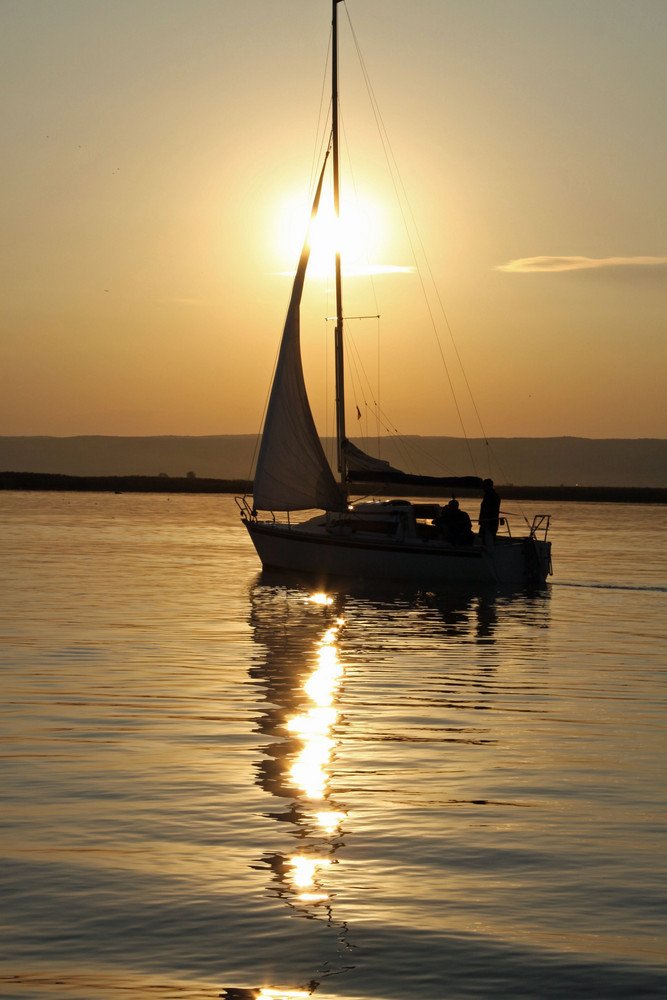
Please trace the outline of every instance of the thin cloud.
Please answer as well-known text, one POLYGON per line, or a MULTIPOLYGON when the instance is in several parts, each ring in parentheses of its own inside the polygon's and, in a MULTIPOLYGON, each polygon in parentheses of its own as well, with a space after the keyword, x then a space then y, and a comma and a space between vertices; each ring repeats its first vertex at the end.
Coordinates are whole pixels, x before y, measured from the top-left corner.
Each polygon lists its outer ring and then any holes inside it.
POLYGON ((494 267, 495 270, 511 273, 559 272, 576 270, 601 269, 624 267, 667 267, 667 257, 651 257, 647 256, 627 257, 592 258, 580 256, 540 256, 538 257, 522 258, 494 267))

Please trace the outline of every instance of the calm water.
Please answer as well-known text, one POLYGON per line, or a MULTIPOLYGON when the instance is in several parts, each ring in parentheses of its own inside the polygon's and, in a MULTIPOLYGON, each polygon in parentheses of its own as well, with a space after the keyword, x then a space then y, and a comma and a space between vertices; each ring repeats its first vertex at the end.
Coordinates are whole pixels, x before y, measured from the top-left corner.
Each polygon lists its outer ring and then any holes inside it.
POLYGON ((343 587, 318 597, 296 582, 263 578, 231 498, 0 493, 3 528, 1 575, 1 878, 0 995, 5 999, 208 998, 292 1000, 313 993, 322 1000, 456 1000, 460 998, 664 997, 667 993, 665 614, 667 608, 666 511, 659 507, 552 505, 555 578, 542 593, 445 594, 343 587))

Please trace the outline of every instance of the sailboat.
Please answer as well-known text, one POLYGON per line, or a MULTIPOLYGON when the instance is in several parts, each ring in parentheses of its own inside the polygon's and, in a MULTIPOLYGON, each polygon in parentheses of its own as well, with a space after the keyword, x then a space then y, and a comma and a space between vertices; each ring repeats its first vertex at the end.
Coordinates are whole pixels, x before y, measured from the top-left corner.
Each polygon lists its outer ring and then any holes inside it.
POLYGON ((338 78, 338 0, 332 0, 331 136, 314 194, 310 223, 294 278, 262 434, 253 485, 252 503, 247 497, 238 498, 241 515, 264 569, 286 570, 315 575, 320 579, 344 577, 406 581, 419 584, 520 584, 544 582, 551 569, 551 543, 547 539, 549 515, 537 515, 524 536, 512 535, 507 517, 498 516, 488 532, 481 524, 479 536, 455 537, 442 528, 444 510, 439 503, 422 503, 399 498, 350 502, 353 483, 398 484, 402 489, 433 487, 433 493, 483 487, 478 476, 424 477, 408 474, 360 450, 347 437, 345 419, 344 322, 340 250, 335 250, 336 315, 334 332, 336 425, 338 479, 334 475, 317 432, 308 397, 302 365, 300 338, 300 307, 310 254, 310 229, 318 213, 328 159, 331 155, 334 212, 338 218, 340 194, 338 78), (291 515, 298 511, 311 513, 305 520, 294 520, 291 515), (276 514, 288 515, 281 521, 276 514))

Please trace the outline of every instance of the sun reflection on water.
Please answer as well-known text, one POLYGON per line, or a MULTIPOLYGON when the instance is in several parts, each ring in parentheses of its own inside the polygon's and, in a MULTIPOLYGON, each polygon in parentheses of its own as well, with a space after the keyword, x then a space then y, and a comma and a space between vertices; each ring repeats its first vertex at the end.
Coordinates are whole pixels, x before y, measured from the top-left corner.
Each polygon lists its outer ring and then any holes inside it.
MULTIPOLYGON (((339 616, 333 625, 326 630, 318 645, 317 667, 303 685, 303 689, 313 703, 305 712, 286 721, 286 728, 300 737, 304 744, 289 772, 294 783, 309 799, 323 799, 327 793, 328 773, 332 753, 336 745, 331 733, 339 715, 333 706, 344 671, 335 644, 345 621, 339 616)), ((332 599, 322 592, 307 598, 305 602, 328 606, 332 603, 332 599)))
MULTIPOLYGON (((301 687, 313 704, 300 714, 287 720, 286 727, 290 732, 297 734, 304 744, 289 772, 296 787, 310 800, 324 800, 327 794, 331 757, 336 745, 332 731, 338 719, 338 713, 334 706, 336 697, 344 672, 336 644, 345 621, 340 617, 327 629, 318 643, 317 666, 301 687)), ((312 885, 318 870, 330 864, 332 860, 301 855, 291 859, 294 884, 300 888, 312 885)), ((314 815, 318 825, 325 834, 333 834, 346 814, 336 811, 320 810, 314 815)), ((326 607, 332 605, 332 599, 322 592, 306 597, 306 603, 313 603, 326 607)), ((329 897, 324 893, 302 893, 299 898, 305 902, 315 902, 329 897)))
POLYGON ((314 882, 316 874, 321 867, 326 867, 332 863, 331 859, 327 858, 306 857, 302 856, 295 856, 289 861, 294 870, 294 881, 297 886, 304 887, 312 885, 314 882))
POLYGON ((332 811, 328 812, 322 812, 316 813, 316 816, 319 826, 328 833, 331 833, 339 827, 346 814, 343 812, 332 811))
POLYGON ((260 865, 250 867, 273 872, 269 890, 308 920, 322 920, 337 931, 337 961, 320 969, 308 992, 266 986, 257 1000, 293 1000, 310 995, 322 976, 330 976, 350 968, 346 960, 350 951, 347 922, 333 915, 335 895, 331 880, 343 841, 346 813, 334 800, 330 786, 338 744, 339 705, 345 670, 340 648, 345 621, 341 599, 323 592, 309 593, 280 584, 259 586, 253 591, 252 626, 262 654, 257 664, 251 668, 250 677, 260 682, 264 709, 258 721, 258 730, 269 739, 263 749, 264 759, 257 763, 257 783, 273 797, 272 810, 264 814, 281 821, 280 839, 287 835, 289 841, 273 852, 264 851, 260 865))
POLYGON ((312 603, 325 606, 329 606, 333 603, 333 599, 324 592, 318 592, 306 598, 306 603, 312 603))

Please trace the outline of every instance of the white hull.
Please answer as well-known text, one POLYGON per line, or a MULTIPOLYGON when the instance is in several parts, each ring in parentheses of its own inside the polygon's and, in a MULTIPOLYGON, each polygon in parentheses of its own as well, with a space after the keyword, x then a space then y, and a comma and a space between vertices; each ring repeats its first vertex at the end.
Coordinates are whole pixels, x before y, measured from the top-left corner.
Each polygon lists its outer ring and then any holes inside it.
POLYGON ((321 518, 303 524, 291 525, 247 519, 245 523, 264 568, 287 570, 316 575, 321 578, 349 577, 359 579, 393 579, 442 585, 479 583, 514 584, 543 583, 550 571, 550 543, 531 537, 515 538, 503 537, 486 547, 477 538, 473 545, 456 547, 438 538, 379 538, 362 530, 345 535, 321 518))

